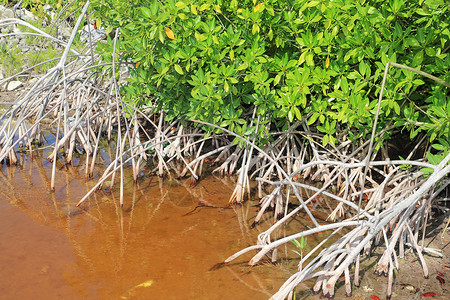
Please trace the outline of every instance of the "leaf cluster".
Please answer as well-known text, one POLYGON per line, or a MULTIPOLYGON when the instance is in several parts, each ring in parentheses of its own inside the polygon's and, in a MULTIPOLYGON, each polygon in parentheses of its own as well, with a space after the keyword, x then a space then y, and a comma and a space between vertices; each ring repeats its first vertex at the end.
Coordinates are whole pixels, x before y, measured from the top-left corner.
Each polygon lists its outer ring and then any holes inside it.
MULTIPOLYGON (((244 136, 255 132, 255 128, 247 128, 254 109, 260 117, 259 142, 264 142, 268 132, 285 129, 296 120, 306 119, 308 124, 323 134, 323 145, 335 144, 337 135, 345 131, 350 138, 366 138, 373 123, 384 68, 388 61, 397 62, 423 71, 450 82, 450 57, 449 4, 443 0, 371 0, 351 1, 301 0, 297 1, 277 0, 179 0, 159 1, 133 0, 125 2, 116 0, 93 0, 96 17, 110 32, 119 27, 121 34, 118 44, 118 56, 131 63, 129 83, 122 88, 127 100, 136 105, 155 105, 166 112, 167 120, 182 116, 218 124, 244 136)), ((392 126, 409 132, 411 139, 421 132, 427 132, 431 141, 440 137, 449 138, 450 104, 448 89, 409 71, 391 68, 381 108, 379 128, 392 126)), ((105 60, 111 59, 113 42, 109 42, 99 48, 105 60)))

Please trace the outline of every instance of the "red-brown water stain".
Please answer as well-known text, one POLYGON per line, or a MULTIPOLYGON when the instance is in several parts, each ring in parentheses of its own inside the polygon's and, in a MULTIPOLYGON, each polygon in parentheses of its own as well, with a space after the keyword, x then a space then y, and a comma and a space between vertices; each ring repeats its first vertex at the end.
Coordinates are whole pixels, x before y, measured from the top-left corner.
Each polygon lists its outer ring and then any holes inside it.
POLYGON ((25 161, 23 168, 7 168, 1 177, 0 193, 2 193, 0 226, 5 229, 0 239, 1 253, 0 275, 2 279, 0 299, 268 299, 290 274, 285 269, 266 264, 250 268, 245 264, 254 252, 238 259, 228 266, 214 270, 209 269, 239 250, 254 243, 260 230, 250 230, 248 219, 254 218, 255 207, 247 207, 224 209, 234 186, 225 179, 210 177, 202 181, 191 190, 189 181, 166 180, 163 184, 156 177, 141 181, 136 185, 128 184, 125 190, 124 207, 119 207, 117 188, 111 193, 98 192, 82 205, 83 210, 74 207, 78 200, 93 186, 93 182, 85 182, 83 160, 80 165, 57 171, 56 192, 49 192, 51 165, 35 157, 34 161, 25 161), (197 205, 200 200, 218 208, 199 208, 194 214, 182 216, 197 205))
POLYGON ((21 209, 10 204, 3 196, 0 202, 0 221, 2 229, 0 236, 0 291, 0 299, 80 299, 82 295, 74 295, 71 286, 66 283, 65 279, 67 266, 76 262, 76 254, 73 250, 72 244, 65 234, 59 230, 37 222, 21 209))
MULTIPOLYGON (((239 207, 226 207, 234 185, 233 180, 208 176, 191 189, 189 180, 166 180, 162 183, 158 177, 151 177, 134 184, 131 175, 126 178, 124 206, 119 208, 118 187, 101 189, 82 205, 82 210, 75 207, 80 198, 93 187, 94 181, 85 181, 83 158, 75 160, 74 166, 58 166, 55 191, 50 193, 51 164, 43 159, 49 153, 35 153, 33 161, 26 157, 22 158, 23 167, 3 167, 0 177, 0 225, 2 229, 0 236, 0 299, 268 299, 297 268, 298 256, 291 251, 296 249, 290 242, 278 250, 279 262, 274 266, 268 259, 253 268, 246 265, 255 252, 251 252, 224 266, 212 268, 229 256, 256 242, 258 234, 273 224, 273 212, 267 212, 257 226, 251 230, 250 225, 257 213, 256 200, 239 207), (195 209, 201 202, 205 205, 195 209)), ((421 293, 438 292, 436 299, 442 299, 448 290, 433 277, 429 280, 420 279, 417 261, 410 272, 402 270, 393 289, 398 299, 407 299, 416 293, 402 288, 402 283, 421 288, 421 293), (404 273, 419 278, 417 282, 404 273)), ((274 239, 312 227, 305 213, 301 213, 270 236, 274 239)), ((381 296, 386 290, 387 279, 370 276, 372 267, 362 272, 361 286, 373 289, 381 296)), ((321 296, 312 296, 309 289, 314 283, 314 278, 296 288, 298 299, 317 299, 321 296)), ((322 232, 308 237, 306 253, 331 232, 322 232)), ((327 210, 317 201, 312 209, 320 210, 319 224, 326 223, 325 217, 334 207, 332 202, 327 210)), ((356 289, 354 297, 367 298, 374 293, 356 289)), ((345 296, 342 285, 336 292, 336 298, 345 296)), ((445 269, 441 264, 434 264, 429 269, 445 269)), ((101 174, 103 170, 97 169, 94 174, 101 174)), ((324 245, 332 244, 332 239, 324 245)))

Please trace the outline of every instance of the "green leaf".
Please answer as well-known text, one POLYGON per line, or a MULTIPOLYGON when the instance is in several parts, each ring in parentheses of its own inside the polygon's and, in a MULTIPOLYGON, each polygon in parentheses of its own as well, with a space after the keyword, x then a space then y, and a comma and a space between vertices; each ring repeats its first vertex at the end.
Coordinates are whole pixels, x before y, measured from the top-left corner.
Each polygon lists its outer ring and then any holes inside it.
POLYGON ((415 67, 420 66, 422 64, 423 60, 423 50, 416 52, 413 58, 412 65, 415 67))
POLYGON ((300 248, 305 248, 307 244, 307 238, 303 236, 300 238, 300 248))
POLYGON ((178 9, 182 9, 186 7, 187 6, 184 2, 180 1, 175 4, 175 5, 178 9))
POLYGON ((177 64, 175 64, 174 67, 176 72, 180 74, 181 75, 185 74, 184 73, 181 66, 177 64))
POLYGON ((335 145, 336 139, 331 135, 329 135, 329 141, 334 147, 335 145))
POLYGON ((152 17, 152 14, 150 9, 146 7, 141 7, 141 10, 145 17, 150 18, 152 17))
POLYGON ((252 27, 252 33, 254 36, 257 32, 258 34, 260 30, 260 28, 258 24, 254 23, 252 27))
POLYGON ((201 11, 203 11, 209 9, 210 5, 209 3, 204 3, 206 4, 203 4, 200 6, 198 10, 201 11))
POLYGON ((420 169, 420 172, 423 173, 423 176, 426 177, 430 176, 434 171, 433 169, 429 168, 424 168, 420 169))
POLYGON ((240 66, 236 69, 239 71, 243 70, 247 68, 248 68, 249 64, 246 62, 242 63, 244 64, 238 65, 240 66))
POLYGON ((294 114, 292 108, 290 111, 289 109, 288 116, 289 122, 290 122, 292 123, 294 118, 294 114))
POLYGON ((225 81, 224 84, 224 90, 227 94, 229 91, 229 85, 227 81, 225 81))
POLYGON ((325 121, 325 115, 321 114, 319 117, 319 121, 323 124, 325 121))
POLYGON ((394 102, 393 105, 394 110, 397 115, 401 114, 400 113, 400 107, 398 103, 396 102, 394 102))
POLYGON ((309 119, 307 123, 309 125, 311 125, 315 123, 320 114, 318 112, 314 112, 314 113, 309 119))
POLYGON ((179 13, 178 16, 181 20, 186 20, 190 18, 183 13, 179 13))
POLYGON ((424 81, 419 79, 415 79, 414 81, 413 79, 413 84, 417 86, 425 84, 425 82, 424 81))
POLYGON ((295 239, 291 241, 297 248, 301 248, 300 242, 297 240, 295 239))
POLYGON ((244 134, 244 136, 250 136, 255 132, 256 128, 255 126, 251 126, 251 128, 250 126, 244 134))
POLYGON ((272 28, 271 28, 268 33, 269 40, 272 41, 273 39, 273 32, 272 28))
POLYGON ((313 58, 314 56, 312 52, 307 52, 306 56, 305 57, 305 61, 308 66, 312 66, 313 64, 313 58))
POLYGON ((343 76, 342 78, 341 76, 341 89, 344 93, 348 93, 349 92, 347 78, 343 76))
POLYGON ((297 119, 297 120, 301 120, 301 115, 300 110, 296 107, 295 106, 291 108, 293 109, 293 110, 297 119))
POLYGON ((438 155, 433 155, 432 153, 428 152, 427 151, 426 155, 429 162, 434 165, 438 165, 442 160, 443 159, 442 156, 438 155))

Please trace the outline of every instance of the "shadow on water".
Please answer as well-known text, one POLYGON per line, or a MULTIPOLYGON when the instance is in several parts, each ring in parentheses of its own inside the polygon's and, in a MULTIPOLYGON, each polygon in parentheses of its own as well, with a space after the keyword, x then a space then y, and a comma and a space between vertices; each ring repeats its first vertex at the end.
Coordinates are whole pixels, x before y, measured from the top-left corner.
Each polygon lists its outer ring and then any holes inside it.
MULTIPOLYGON (((209 269, 237 251, 254 243, 259 232, 265 228, 250 229, 250 224, 258 209, 251 202, 239 208, 224 209, 233 188, 231 180, 211 177, 202 180, 195 188, 190 188, 190 181, 167 181, 163 183, 156 177, 149 177, 134 185, 131 178, 126 185, 124 207, 118 207, 119 201, 115 191, 99 190, 80 210, 74 206, 93 185, 94 181, 85 181, 83 158, 76 159, 74 166, 58 165, 56 191, 50 193, 51 164, 44 159, 48 150, 35 151, 32 159, 24 154, 20 157, 22 167, 3 167, 0 177, 0 224, 2 231, 0 238, 0 277, 1 299, 267 299, 274 293, 289 275, 286 265, 273 266, 267 263, 251 268, 246 265, 249 256, 242 257, 232 264, 215 270, 209 269), (200 202, 207 203, 214 207, 197 207, 200 202)), ((297 262, 287 262, 292 266, 297 262)))

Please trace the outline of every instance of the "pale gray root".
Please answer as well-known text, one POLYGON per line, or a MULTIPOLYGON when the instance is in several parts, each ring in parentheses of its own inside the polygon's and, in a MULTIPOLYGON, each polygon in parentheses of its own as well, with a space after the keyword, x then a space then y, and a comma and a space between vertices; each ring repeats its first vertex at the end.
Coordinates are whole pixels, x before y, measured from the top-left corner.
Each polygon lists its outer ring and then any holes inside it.
MULTIPOLYGON (((246 189, 249 184, 248 174, 245 171, 245 165, 243 166, 242 166, 239 172, 238 177, 237 183, 233 192, 229 200, 229 204, 240 203, 243 201, 244 194, 246 189)), ((247 161, 247 157, 250 156, 249 151, 246 147, 244 150, 243 161, 245 162, 247 161)))
POLYGON ((254 220, 254 224, 258 224, 263 215, 267 208, 269 208, 271 205, 273 208, 273 199, 278 197, 281 193, 281 187, 279 186, 280 187, 276 187, 273 192, 269 195, 264 196, 260 201, 260 208, 257 215, 254 220))
POLYGON ((205 144, 205 141, 203 140, 198 148, 196 158, 197 160, 194 166, 193 173, 191 174, 195 175, 191 177, 191 185, 195 184, 201 175, 202 171, 202 166, 204 161, 203 157, 202 159, 198 159, 205 144), (197 174, 197 169, 199 169, 198 172, 197 174))
MULTIPOLYGON (((67 164, 72 162, 75 149, 83 151, 88 155, 93 155, 90 172, 88 167, 89 156, 86 160, 86 175, 92 173, 98 148, 98 142, 105 129, 110 133, 113 127, 124 117, 123 104, 117 105, 118 94, 110 95, 113 88, 117 93, 118 87, 114 79, 110 84, 109 93, 104 92, 96 85, 98 81, 95 76, 104 77, 103 73, 94 72, 97 68, 108 65, 100 61, 101 57, 93 54, 91 45, 82 52, 78 52, 72 47, 78 28, 83 20, 89 5, 89 1, 84 6, 72 32, 70 39, 66 42, 59 41, 65 47, 57 65, 39 78, 37 82, 17 98, 16 102, 1 117, 4 121, 0 128, 0 161, 7 160, 11 163, 19 163, 15 151, 25 145, 32 151, 34 142, 42 143, 43 131, 49 129, 49 119, 53 119, 52 125, 56 128, 55 141, 53 145, 53 150, 47 159, 53 163, 52 172, 51 189, 54 189, 56 161, 61 157, 67 164), (68 60, 70 52, 74 52, 77 56, 68 60), (110 127, 105 127, 106 122, 110 127)), ((43 33, 22 21, 14 20, 10 22, 0 22, 0 26, 20 23, 36 31, 42 36, 55 41, 55 38, 43 33)), ((8 78, 0 82, 3 83, 12 78, 8 78)), ((113 58, 113 71, 115 63, 113 58)), ((127 130, 130 126, 125 126, 127 130)))
MULTIPOLYGON (((346 292, 351 293, 350 284, 349 269, 355 263, 355 273, 359 271, 359 259, 365 248, 372 243, 377 235, 384 236, 384 243, 387 248, 380 261, 376 272, 388 275, 388 290, 392 293, 393 272, 398 266, 396 245, 406 239, 401 238, 406 233, 412 247, 417 251, 425 276, 429 274, 422 253, 425 249, 417 244, 417 236, 413 232, 412 228, 423 228, 415 225, 423 219, 422 209, 426 209, 426 205, 415 205, 421 201, 428 202, 427 198, 437 185, 440 190, 442 181, 450 172, 449 153, 440 164, 432 167, 435 172, 425 180, 421 180, 400 194, 392 194, 393 199, 384 198, 379 200, 380 205, 362 210, 358 221, 357 218, 320 226, 273 241, 270 238, 270 233, 288 219, 282 219, 258 237, 258 247, 252 246, 242 250, 224 261, 229 262, 241 255, 255 249, 259 249, 257 254, 249 261, 249 265, 254 265, 269 252, 283 244, 297 238, 325 230, 349 227, 355 228, 342 237, 331 246, 324 249, 305 267, 289 279, 271 299, 285 299, 296 285, 310 278, 317 277, 317 282, 314 288, 317 292, 322 290, 323 294, 330 297, 334 296, 335 284, 341 275, 344 273, 346 292), (390 225, 394 219, 398 220, 389 240, 386 234, 390 229, 390 225)), ((353 206, 356 211, 358 205, 346 200, 346 203, 341 199, 342 203, 353 206)), ((359 274, 355 274, 355 284, 359 283, 359 274)), ((394 161, 384 163, 390 165, 395 165, 394 161)), ((360 167, 361 163, 353 164, 353 167, 360 167)), ((374 164, 381 165, 380 162, 370 162, 374 164)), ((409 180, 405 176, 404 181, 409 180)), ((423 164, 415 162, 419 165, 423 164)))
POLYGON ((227 159, 218 167, 211 172, 214 173, 219 172, 219 175, 223 177, 225 174, 229 174, 232 173, 231 170, 230 165, 231 165, 239 160, 242 150, 242 148, 236 147, 233 153, 227 157, 227 159))
MULTIPOLYGON (((25 115, 28 118, 37 113, 37 118, 36 123, 40 122, 48 105, 51 104, 52 95, 49 94, 45 95, 41 106, 34 103, 30 103, 30 96, 35 102, 37 99, 36 94, 42 91, 41 85, 49 84, 50 91, 54 91, 55 87, 54 83, 56 83, 60 77, 62 77, 61 82, 63 85, 62 94, 58 97, 64 101, 67 94, 67 89, 65 69, 65 64, 77 30, 85 13, 86 13, 89 3, 89 1, 84 7, 75 27, 71 37, 57 66, 53 68, 44 76, 27 92, 23 98, 18 101, 14 108, 7 111, 2 117, 4 118, 8 118, 9 122, 5 122, 1 131, 1 132, 5 134, 0 153, 0 160, 4 159, 6 153, 10 152, 14 147, 15 143, 11 143, 18 131, 18 125, 12 128, 9 126, 13 119, 19 118, 19 122, 25 115)), ((67 120, 67 104, 64 107, 65 117, 67 120)), ((29 130, 34 130, 40 126, 35 126, 29 130)), ((33 134, 28 138, 33 138, 33 134)), ((66 124, 64 128, 68 128, 66 124)))
MULTIPOLYGON (((260 116, 258 117, 253 138, 253 143, 244 148, 243 160, 240 168, 238 172, 238 178, 237 183, 228 203, 229 205, 237 203, 238 204, 242 203, 246 191, 249 199, 250 199, 250 184, 249 173, 252 163, 252 159, 254 147, 254 143, 256 139, 259 128, 260 116)), ((253 122, 256 113, 257 107, 255 107, 253 113, 249 127, 249 128, 253 126, 253 122)))

